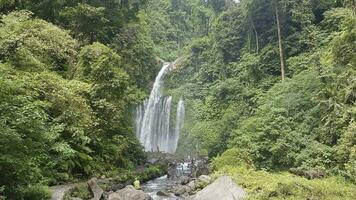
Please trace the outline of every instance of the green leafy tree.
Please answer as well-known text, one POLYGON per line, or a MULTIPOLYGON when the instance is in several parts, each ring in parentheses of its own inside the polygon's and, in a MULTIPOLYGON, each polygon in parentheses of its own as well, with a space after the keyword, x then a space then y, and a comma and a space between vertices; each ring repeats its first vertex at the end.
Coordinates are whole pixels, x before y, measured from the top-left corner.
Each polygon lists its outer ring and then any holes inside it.
POLYGON ((16 67, 30 71, 33 71, 47 69, 53 70, 64 73, 73 62, 73 56, 76 55, 76 41, 71 38, 67 32, 49 23, 39 19, 31 19, 31 13, 26 11, 17 11, 2 17, 0 28, 0 59, 9 63, 16 67))
POLYGON ((52 146, 58 134, 59 127, 52 123, 48 123, 49 117, 45 110, 48 108, 49 104, 36 98, 35 91, 30 89, 34 82, 29 82, 25 79, 20 79, 9 66, 2 64, 0 66, 1 73, 0 78, 0 110, 1 114, 0 121, 0 150, 0 168, 3 175, 0 181, 0 185, 5 185, 5 195, 12 196, 20 199, 22 194, 21 189, 33 183, 40 183, 43 179, 43 175, 48 164, 52 162, 48 151, 52 146))
POLYGON ((130 82, 128 75, 121 66, 121 58, 113 50, 102 44, 98 43, 93 43, 95 44, 84 47, 80 53, 78 63, 73 70, 74 78, 80 80, 93 84, 89 95, 90 104, 97 118, 96 124, 94 127, 98 134, 92 137, 91 145, 96 154, 101 156, 96 160, 102 163, 109 162, 123 166, 123 167, 131 164, 140 162, 143 157, 141 147, 138 143, 133 134, 131 128, 132 121, 131 117, 126 115, 131 101, 135 101, 137 92, 130 82), (117 156, 110 157, 111 152, 117 152, 117 156))
POLYGON ((86 4, 81 4, 81 3, 74 7, 68 7, 64 9, 60 12, 60 16, 64 19, 64 22, 69 29, 71 30, 73 35, 77 38, 86 43, 90 43, 96 41, 108 41, 107 34, 107 30, 105 30, 108 26, 109 20, 105 18, 105 7, 96 7, 86 4))

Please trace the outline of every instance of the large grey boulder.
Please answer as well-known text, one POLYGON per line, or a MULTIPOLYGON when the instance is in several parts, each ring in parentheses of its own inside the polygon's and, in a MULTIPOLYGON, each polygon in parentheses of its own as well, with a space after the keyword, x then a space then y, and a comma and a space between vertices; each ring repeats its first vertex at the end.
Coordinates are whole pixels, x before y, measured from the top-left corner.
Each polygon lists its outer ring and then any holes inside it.
POLYGON ((101 189, 97 182, 97 179, 96 178, 92 178, 92 179, 87 182, 87 183, 89 186, 93 194, 93 198, 89 199, 92 200, 100 200, 101 196, 102 196, 104 191, 101 189))
POLYGON ((66 185, 60 185, 51 187, 52 192, 52 196, 50 200, 62 200, 64 197, 66 193, 67 192, 75 187, 75 184, 70 184, 66 185))
POLYGON ((194 196, 189 199, 194 200, 239 200, 244 198, 248 195, 247 194, 242 188, 237 186, 230 177, 226 176, 222 176, 209 185, 207 187, 200 191, 194 196))
POLYGON ((108 199, 109 200, 151 200, 151 197, 147 194, 140 190, 137 190, 131 185, 127 186, 125 188, 113 193, 109 194, 108 199))

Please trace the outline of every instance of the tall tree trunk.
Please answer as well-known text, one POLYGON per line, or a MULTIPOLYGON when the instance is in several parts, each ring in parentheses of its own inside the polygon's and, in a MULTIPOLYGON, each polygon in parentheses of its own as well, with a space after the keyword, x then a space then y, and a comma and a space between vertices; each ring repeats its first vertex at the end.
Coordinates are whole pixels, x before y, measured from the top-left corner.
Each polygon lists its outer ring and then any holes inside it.
POLYGON ((251 29, 250 31, 247 35, 248 38, 247 39, 248 49, 251 53, 251 45, 252 47, 251 42, 252 44, 251 35, 251 29))
POLYGON ((257 31, 253 22, 252 21, 252 26, 255 34, 256 46, 256 52, 258 55, 259 51, 259 40, 257 31))
POLYGON ((279 50, 280 56, 281 73, 282 83, 285 79, 285 66, 284 53, 282 41, 281 30, 280 19, 278 6, 278 2, 276 1, 274 1, 275 12, 277 25, 278 35, 279 50))

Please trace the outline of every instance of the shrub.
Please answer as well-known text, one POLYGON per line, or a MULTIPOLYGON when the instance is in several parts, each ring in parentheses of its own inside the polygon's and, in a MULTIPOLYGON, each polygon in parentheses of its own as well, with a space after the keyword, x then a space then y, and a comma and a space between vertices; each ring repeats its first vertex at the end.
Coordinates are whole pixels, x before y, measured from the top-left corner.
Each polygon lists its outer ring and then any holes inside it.
POLYGON ((246 152, 238 149, 236 148, 231 148, 233 149, 229 149, 222 154, 221 156, 217 156, 213 161, 214 168, 217 170, 218 170, 225 166, 245 166, 249 168, 254 168, 253 163, 253 162, 250 155, 246 152))
POLYGON ((52 193, 49 187, 47 186, 40 185, 36 185, 25 189, 23 192, 24 200, 47 200, 51 198, 52 193))
POLYGON ((146 181, 160 176, 164 174, 166 170, 165 170, 163 166, 157 165, 152 165, 154 166, 150 166, 143 172, 139 175, 141 180, 144 181, 146 181))
POLYGON ((92 196, 89 186, 85 183, 84 183, 76 185, 73 189, 72 189, 70 193, 72 197, 75 197, 83 199, 90 199, 92 196))
POLYGON ((273 199, 277 200, 282 199, 312 199, 317 200, 356 199, 356 186, 346 181, 343 178, 335 176, 326 178, 309 180, 286 172, 278 173, 274 172, 272 173, 261 170, 247 169, 245 167, 231 166, 227 166, 222 168, 214 174, 214 176, 227 175, 232 176, 236 183, 242 187, 249 195, 248 199, 273 199))

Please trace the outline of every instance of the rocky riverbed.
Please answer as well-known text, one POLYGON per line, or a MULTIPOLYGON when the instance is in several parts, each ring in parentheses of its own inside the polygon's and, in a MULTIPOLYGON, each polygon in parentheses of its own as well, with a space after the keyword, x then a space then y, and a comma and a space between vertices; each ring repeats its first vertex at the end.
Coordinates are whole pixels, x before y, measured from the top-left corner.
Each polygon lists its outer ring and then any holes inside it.
MULTIPOLYGON (((90 197, 82 199, 99 200, 213 200, 217 199, 222 200, 236 200, 244 198, 246 194, 243 189, 237 186, 230 177, 220 177, 214 181, 208 174, 211 172, 207 160, 202 159, 200 160, 179 163, 175 162, 170 162, 167 174, 149 181, 142 183, 140 190, 132 186, 132 181, 128 181, 124 183, 113 185, 111 179, 100 179, 98 180, 94 178, 83 184, 89 189, 91 194, 90 197), (100 187, 105 183, 106 187, 100 187)), ((76 186, 75 184, 70 184, 66 185, 53 187, 54 191, 54 194, 51 200, 62 200, 66 193, 70 193, 76 186)), ((65 200, 82 200, 80 199, 66 194, 65 200)), ((155 164, 158 160, 150 159, 151 164, 155 164)))
POLYGON ((207 175, 210 171, 207 161, 201 160, 197 160, 199 161, 179 163, 172 166, 167 173, 169 174, 143 184, 142 188, 144 192, 145 192, 151 196, 153 200, 174 200, 187 199, 197 191, 203 188, 211 182, 211 178, 207 175))

